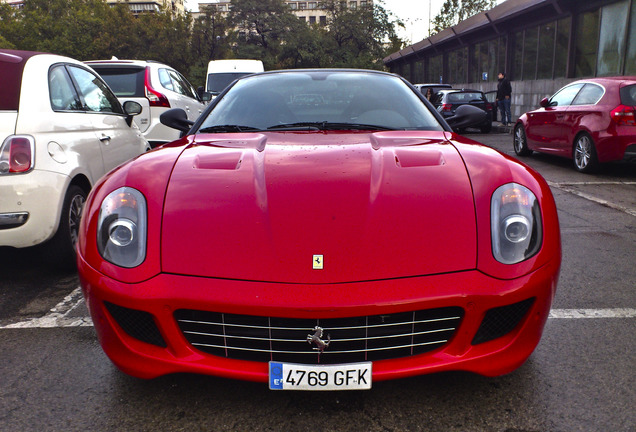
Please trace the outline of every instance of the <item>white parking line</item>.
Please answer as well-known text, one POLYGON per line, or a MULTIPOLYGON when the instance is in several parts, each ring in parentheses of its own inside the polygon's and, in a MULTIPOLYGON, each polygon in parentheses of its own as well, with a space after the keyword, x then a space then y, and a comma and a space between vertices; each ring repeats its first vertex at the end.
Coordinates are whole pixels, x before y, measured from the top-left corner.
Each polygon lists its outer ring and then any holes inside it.
MULTIPOLYGON (((30 328, 88 327, 93 325, 91 318, 87 316, 81 317, 69 317, 68 315, 80 306, 84 301, 80 287, 78 287, 53 308, 49 312, 48 314, 40 318, 33 318, 23 321, 0 326, 0 330, 5 329, 30 328)), ((629 318, 636 318, 636 308, 606 308, 602 309, 552 309, 549 315, 549 319, 579 319, 602 318, 606 319, 629 318)))
POLYGON ((54 307, 50 310, 48 314, 39 318, 32 318, 28 320, 1 326, 0 329, 25 328, 43 328, 66 327, 91 326, 93 325, 90 317, 69 317, 70 313, 84 302, 81 289, 79 286, 54 307))
POLYGON ((555 309, 550 312, 549 318, 558 318, 556 319, 565 318, 577 319, 588 318, 636 318, 636 309, 628 308, 613 308, 609 309, 555 309))
POLYGON ((636 182, 552 182, 548 181, 548 185, 566 192, 571 193, 580 197, 599 204, 628 214, 632 216, 636 216, 636 210, 631 208, 625 207, 580 191, 571 186, 609 185, 636 185, 636 182))

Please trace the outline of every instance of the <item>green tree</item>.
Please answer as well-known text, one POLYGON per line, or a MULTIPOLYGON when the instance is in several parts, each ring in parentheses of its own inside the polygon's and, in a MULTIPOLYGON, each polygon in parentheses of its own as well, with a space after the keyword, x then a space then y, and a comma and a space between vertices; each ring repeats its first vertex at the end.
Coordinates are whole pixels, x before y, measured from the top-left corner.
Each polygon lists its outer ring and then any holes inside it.
POLYGON ((0 3, 0 49, 17 49, 17 47, 10 36, 16 34, 17 21, 15 17, 15 9, 5 3, 0 3))
POLYGON ((11 17, 12 22, 10 31, 2 34, 6 39, 20 49, 52 52, 86 60, 94 55, 95 48, 94 40, 103 32, 103 25, 104 15, 108 13, 108 7, 102 0, 30 0, 25 2, 23 8, 14 11, 11 17))
POLYGON ((496 0, 445 0, 443 4, 440 12, 432 21, 433 27, 433 31, 437 33, 447 28, 451 27, 468 18, 476 14, 489 9, 496 5, 496 0))
POLYGON ((184 73, 188 70, 191 62, 190 51, 190 44, 191 34, 189 16, 173 15, 171 11, 165 9, 159 12, 142 14, 138 15, 138 26, 139 46, 135 58, 139 59, 154 60, 167 64, 184 73))
POLYGON ((230 16, 230 22, 238 33, 235 48, 237 57, 261 59, 268 70, 277 66, 281 47, 285 42, 286 37, 299 28, 299 20, 282 0, 231 0, 232 12, 230 16))
POLYGON ((326 0, 320 3, 322 8, 328 11, 327 26, 328 37, 331 41, 331 66, 338 67, 350 67, 383 69, 382 59, 396 48, 400 50, 402 43, 395 33, 395 25, 404 25, 399 21, 392 21, 388 13, 379 3, 355 9, 348 8, 346 3, 339 0, 326 0))
POLYGON ((198 84, 204 83, 207 71, 207 65, 210 60, 223 59, 227 58, 232 55, 230 39, 231 34, 228 20, 214 8, 204 8, 201 9, 202 14, 193 22, 191 44, 191 54, 192 62, 189 72, 189 77, 198 84))

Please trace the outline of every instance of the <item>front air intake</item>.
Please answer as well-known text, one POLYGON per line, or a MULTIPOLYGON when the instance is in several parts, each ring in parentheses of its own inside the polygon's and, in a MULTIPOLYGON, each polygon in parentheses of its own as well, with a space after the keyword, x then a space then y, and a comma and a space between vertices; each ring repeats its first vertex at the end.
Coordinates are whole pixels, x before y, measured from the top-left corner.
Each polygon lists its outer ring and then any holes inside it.
POLYGON ((509 305, 495 308, 488 310, 472 342, 473 345, 484 343, 501 337, 512 331, 523 319, 534 302, 536 298, 529 298, 529 299, 509 305))

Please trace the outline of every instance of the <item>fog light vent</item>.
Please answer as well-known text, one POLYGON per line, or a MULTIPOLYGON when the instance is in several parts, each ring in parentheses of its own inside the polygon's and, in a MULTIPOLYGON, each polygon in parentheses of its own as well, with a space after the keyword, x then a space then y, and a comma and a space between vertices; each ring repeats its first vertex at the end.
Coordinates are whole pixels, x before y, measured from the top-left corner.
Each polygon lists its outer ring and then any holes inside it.
POLYGON ((153 316, 148 312, 131 309, 116 305, 105 301, 104 303, 108 311, 120 327, 130 336, 144 342, 158 346, 163 347, 167 346, 156 325, 153 316))
POLYGON ((472 342, 475 345, 493 340, 505 335, 514 329, 524 317, 534 302, 536 298, 530 298, 521 302, 488 310, 472 342))

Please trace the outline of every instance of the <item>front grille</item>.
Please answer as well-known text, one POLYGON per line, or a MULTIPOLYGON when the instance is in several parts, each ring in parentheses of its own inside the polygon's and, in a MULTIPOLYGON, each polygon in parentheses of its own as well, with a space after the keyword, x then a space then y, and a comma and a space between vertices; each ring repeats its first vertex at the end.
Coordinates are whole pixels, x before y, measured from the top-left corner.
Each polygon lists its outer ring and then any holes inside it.
POLYGON ((221 357, 264 362, 277 361, 311 364, 333 364, 399 358, 425 353, 441 347, 451 339, 463 318, 463 309, 459 307, 444 308, 391 314, 346 318, 324 319, 295 319, 228 314, 191 310, 178 310, 174 314, 180 328, 188 342, 201 351, 221 357), (322 353, 313 349, 315 345, 310 344, 307 339, 315 333, 315 327, 321 327, 323 331, 322 340, 330 343, 322 353))

